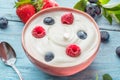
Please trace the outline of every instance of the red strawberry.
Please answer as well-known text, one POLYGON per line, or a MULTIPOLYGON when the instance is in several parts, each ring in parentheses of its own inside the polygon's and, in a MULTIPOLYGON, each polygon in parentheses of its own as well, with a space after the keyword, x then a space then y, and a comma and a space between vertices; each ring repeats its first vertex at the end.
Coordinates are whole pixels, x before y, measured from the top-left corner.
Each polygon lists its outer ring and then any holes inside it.
POLYGON ((51 7, 55 7, 59 5, 53 0, 42 0, 44 1, 44 5, 43 5, 42 9, 50 8, 51 7))
POLYGON ((74 17, 72 13, 68 13, 64 14, 61 18, 61 22, 64 24, 72 24, 74 19, 74 17))
POLYGON ((35 9, 33 5, 29 4, 24 4, 20 6, 16 9, 16 12, 19 17, 23 23, 26 23, 30 17, 34 15, 35 13, 35 9))
POLYGON ((73 45, 69 45, 66 49, 66 52, 68 56, 72 57, 76 57, 80 55, 81 51, 80 47, 74 44, 71 44, 73 45))

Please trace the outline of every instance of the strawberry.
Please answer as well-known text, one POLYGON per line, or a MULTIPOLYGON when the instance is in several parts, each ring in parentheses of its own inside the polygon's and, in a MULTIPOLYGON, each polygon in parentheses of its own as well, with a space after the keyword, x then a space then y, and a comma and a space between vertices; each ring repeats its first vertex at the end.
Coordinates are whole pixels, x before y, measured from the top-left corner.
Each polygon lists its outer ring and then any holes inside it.
POLYGON ((59 5, 53 0, 42 0, 44 1, 44 5, 43 5, 42 9, 44 9, 52 7, 57 7, 59 5))
POLYGON ((59 5, 54 1, 56 0, 36 0, 34 3, 35 9, 36 7, 37 12, 44 9, 52 7, 55 7, 59 5))
POLYGON ((16 11, 17 14, 23 23, 26 23, 30 17, 34 15, 35 13, 35 9, 33 5, 29 4, 24 4, 20 6, 19 6, 16 11))
POLYGON ((18 3, 17 1, 15 7, 17 7, 16 12, 18 16, 24 24, 25 23, 26 23, 31 16, 32 16, 37 12, 43 9, 52 7, 57 6, 59 5, 53 0, 18 0, 18 3))

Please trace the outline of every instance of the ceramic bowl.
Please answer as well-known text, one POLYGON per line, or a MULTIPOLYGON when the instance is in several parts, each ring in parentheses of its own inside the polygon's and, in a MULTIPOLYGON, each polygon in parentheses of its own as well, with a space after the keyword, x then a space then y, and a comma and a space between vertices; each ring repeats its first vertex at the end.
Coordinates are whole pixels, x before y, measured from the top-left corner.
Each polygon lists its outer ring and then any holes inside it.
MULTIPOLYGON (((67 76, 75 74, 83 70, 89 66, 93 61, 95 59, 96 55, 98 52, 98 51, 100 44, 100 32, 98 26, 94 20, 94 19, 84 12, 77 10, 69 8, 61 7, 54 7, 56 8, 51 8, 43 10, 37 13, 31 17, 25 25, 23 30, 22 33, 22 46, 25 52, 25 53, 31 62, 41 70, 49 74, 59 76, 67 76), (25 43, 26 45, 24 38, 25 40, 25 33, 31 23, 35 20, 37 20, 35 19, 42 16, 40 15, 44 15, 44 14, 53 12, 54 11, 64 11, 73 12, 77 13, 81 15, 81 14, 87 18, 92 22, 95 27, 95 28, 97 31, 98 38, 98 42, 96 48, 96 49, 93 53, 88 59, 81 63, 80 64, 68 67, 61 67, 51 66, 41 62, 41 61, 36 58, 36 56, 34 56, 34 53, 29 52, 27 49, 25 43), (32 53, 33 55, 31 55, 32 53)), ((86 22, 85 20, 84 22, 86 22)))

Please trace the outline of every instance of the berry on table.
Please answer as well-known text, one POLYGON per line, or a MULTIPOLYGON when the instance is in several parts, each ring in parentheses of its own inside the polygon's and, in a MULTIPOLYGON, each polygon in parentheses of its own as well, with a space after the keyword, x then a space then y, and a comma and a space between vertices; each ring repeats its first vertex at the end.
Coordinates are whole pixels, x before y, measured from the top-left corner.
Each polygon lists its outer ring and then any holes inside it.
POLYGON ((8 24, 8 19, 4 17, 0 17, 0 28, 3 29, 7 28, 8 24))
POLYGON ((41 10, 48 8, 60 6, 58 4, 55 0, 42 0, 44 1, 44 5, 43 5, 41 10))
POLYGON ((22 5, 18 7, 17 6, 16 12, 19 17, 23 23, 26 23, 30 17, 32 17, 35 13, 35 7, 31 4, 24 4, 22 5))
POLYGON ((69 12, 70 13, 65 13, 61 18, 61 22, 64 24, 68 24, 69 25, 73 23, 74 19, 74 18, 73 14, 69 12))
POLYGON ((46 62, 48 62, 54 59, 54 56, 53 52, 48 52, 46 53, 44 58, 46 62))
POLYGON ((87 33, 81 30, 77 32, 77 36, 81 39, 83 39, 83 40, 87 38, 87 33))
POLYGON ((70 45, 66 48, 66 54, 71 57, 76 57, 80 55, 81 54, 81 50, 80 47, 74 44, 70 45))
POLYGON ((120 47, 119 45, 116 49, 116 53, 120 58, 120 47))
POLYGON ((87 0, 91 3, 97 3, 99 1, 97 0, 87 0))
POLYGON ((97 16, 101 15, 101 8, 98 6, 93 7, 95 8, 95 12, 97 15, 97 16))
POLYGON ((101 34, 101 41, 103 42, 107 42, 108 41, 110 36, 108 32, 106 31, 102 31, 100 32, 101 34))
POLYGON ((32 31, 32 35, 36 38, 43 38, 46 34, 45 29, 41 26, 36 26, 32 31))
POLYGON ((101 15, 101 8, 97 5, 93 4, 95 5, 92 4, 88 4, 85 9, 85 12, 89 14, 89 15, 95 19, 99 16, 101 15))
POLYGON ((43 22, 45 23, 43 24, 52 25, 55 23, 55 22, 53 18, 51 17, 47 17, 45 18, 44 18, 43 22))

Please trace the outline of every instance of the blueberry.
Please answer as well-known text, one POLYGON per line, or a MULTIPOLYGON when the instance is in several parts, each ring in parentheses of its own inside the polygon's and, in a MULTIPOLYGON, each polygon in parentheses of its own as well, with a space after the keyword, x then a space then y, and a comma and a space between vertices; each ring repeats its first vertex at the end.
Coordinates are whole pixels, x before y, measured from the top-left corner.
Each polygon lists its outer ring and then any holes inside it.
POLYGON ((94 4, 95 5, 91 4, 88 4, 85 9, 85 12, 89 14, 89 15, 95 19, 101 14, 101 9, 98 5, 94 4))
POLYGON ((55 23, 55 22, 53 18, 51 17, 47 17, 45 18, 44 18, 43 22, 45 23, 43 24, 52 25, 55 23))
POLYGON ((81 30, 77 32, 77 36, 81 39, 83 39, 83 40, 87 38, 87 33, 81 30))
POLYGON ((98 16, 101 15, 101 8, 98 6, 93 7, 95 8, 95 12, 98 16))
POLYGON ((120 58, 120 47, 119 45, 116 49, 116 53, 120 58))
POLYGON ((54 57, 54 54, 51 52, 47 52, 45 55, 45 61, 47 62, 51 61, 54 57))
POLYGON ((0 28, 3 29, 7 28, 8 24, 8 20, 6 18, 2 17, 0 17, 0 28))
POLYGON ((106 31, 102 31, 100 32, 101 34, 101 41, 103 42, 107 42, 108 41, 110 36, 108 32, 106 31))
POLYGON ((97 3, 99 1, 97 0, 87 0, 91 3, 97 3))

